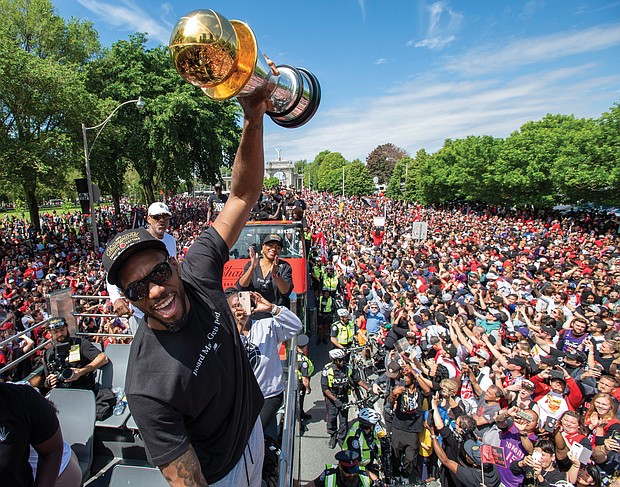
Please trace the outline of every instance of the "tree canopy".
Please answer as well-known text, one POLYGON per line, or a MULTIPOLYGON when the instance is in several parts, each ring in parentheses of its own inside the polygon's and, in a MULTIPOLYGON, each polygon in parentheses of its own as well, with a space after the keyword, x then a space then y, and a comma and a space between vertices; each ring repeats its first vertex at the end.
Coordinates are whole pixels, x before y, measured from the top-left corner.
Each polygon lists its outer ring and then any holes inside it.
POLYGON ((58 187, 66 184, 65 176, 69 169, 79 159, 80 121, 84 114, 92 111, 95 105, 95 98, 86 91, 84 80, 84 66, 97 52, 99 47, 97 36, 90 23, 74 20, 66 21, 54 13, 54 8, 50 0, 0 0, 0 15, 4 21, 0 24, 0 114, 2 125, 0 131, 0 177, 19 189, 25 200, 34 226, 39 227, 37 191, 40 185, 58 187))

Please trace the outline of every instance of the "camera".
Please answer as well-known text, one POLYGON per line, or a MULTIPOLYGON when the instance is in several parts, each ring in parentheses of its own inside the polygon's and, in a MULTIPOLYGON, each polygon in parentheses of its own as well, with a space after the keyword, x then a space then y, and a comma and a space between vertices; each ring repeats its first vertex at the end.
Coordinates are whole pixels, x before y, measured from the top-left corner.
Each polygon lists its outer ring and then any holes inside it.
POLYGON ((54 359, 48 363, 48 369, 50 373, 56 375, 59 381, 64 382, 71 380, 74 376, 74 372, 68 363, 70 344, 68 343, 61 343, 55 346, 55 350, 54 359))

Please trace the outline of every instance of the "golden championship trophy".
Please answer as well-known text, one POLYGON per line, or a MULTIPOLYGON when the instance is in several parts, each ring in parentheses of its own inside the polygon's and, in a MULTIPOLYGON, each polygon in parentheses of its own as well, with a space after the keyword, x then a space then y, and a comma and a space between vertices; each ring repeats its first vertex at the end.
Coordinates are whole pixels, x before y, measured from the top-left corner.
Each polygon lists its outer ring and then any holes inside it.
POLYGON ((264 89, 270 92, 268 114, 276 124, 288 128, 297 128, 312 118, 319 106, 321 93, 319 82, 313 74, 304 68, 281 65, 277 66, 278 75, 274 74, 266 59, 259 50, 254 34, 247 24, 236 20, 229 20, 212 10, 195 10, 182 17, 175 26, 171 35, 169 46, 173 62, 178 72, 186 81, 200 88, 206 95, 215 100, 224 100, 234 97, 250 96, 264 89))

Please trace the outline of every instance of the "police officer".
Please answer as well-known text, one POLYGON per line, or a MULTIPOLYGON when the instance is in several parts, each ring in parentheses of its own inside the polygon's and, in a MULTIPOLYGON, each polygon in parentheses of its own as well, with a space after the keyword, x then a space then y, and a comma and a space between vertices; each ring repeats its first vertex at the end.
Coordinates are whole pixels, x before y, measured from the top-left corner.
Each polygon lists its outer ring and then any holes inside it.
POLYGON ((327 431, 330 436, 329 447, 333 449, 338 442, 342 445, 347 432, 348 418, 348 409, 344 407, 344 403, 348 402, 348 396, 353 385, 358 385, 367 391, 371 388, 361 379, 358 371, 345 364, 345 354, 344 350, 337 348, 329 351, 329 356, 332 361, 325 365, 322 372, 321 381, 321 387, 325 399, 327 431))
POLYGON ((355 324, 350 318, 348 310, 344 308, 337 309, 338 321, 334 322, 331 328, 331 341, 335 348, 349 349, 353 345, 355 332, 355 324))
POLYGON ((347 450, 343 450, 335 455, 336 460, 338 460, 338 465, 326 465, 326 468, 317 479, 305 485, 308 487, 358 487, 381 486, 384 484, 379 481, 371 481, 363 466, 360 465, 358 452, 347 450))
POLYGON ((381 457, 381 447, 380 440, 376 433, 375 428, 381 419, 379 413, 370 408, 362 408, 359 412, 357 421, 353 422, 345 438, 344 445, 347 449, 357 452, 360 456, 360 465, 364 466, 372 479, 377 479, 379 471, 379 461, 381 457))
POLYGON ((48 327, 53 345, 44 353, 44 375, 35 377, 31 380, 31 384, 36 387, 43 387, 49 389, 60 387, 92 390, 96 393, 96 386, 93 372, 108 363, 109 359, 104 353, 99 351, 90 341, 69 335, 68 327, 64 318, 57 317, 49 320, 48 327))
POLYGON ((323 274, 322 283, 323 289, 327 288, 331 296, 334 298, 336 297, 336 293, 338 286, 338 279, 335 275, 334 271, 334 267, 331 265, 327 265, 323 274))
POLYGON ((311 377, 314 372, 314 366, 311 360, 307 356, 307 347, 309 340, 308 336, 304 334, 300 334, 297 338, 297 356, 299 388, 299 406, 301 419, 306 420, 310 419, 313 417, 304 411, 304 405, 305 395, 309 395, 311 392, 311 386, 310 381, 311 377))
POLYGON ((331 296, 328 288, 323 288, 322 293, 318 300, 317 315, 317 345, 322 342, 327 344, 327 338, 326 334, 329 327, 333 320, 333 315, 335 307, 335 299, 331 296))

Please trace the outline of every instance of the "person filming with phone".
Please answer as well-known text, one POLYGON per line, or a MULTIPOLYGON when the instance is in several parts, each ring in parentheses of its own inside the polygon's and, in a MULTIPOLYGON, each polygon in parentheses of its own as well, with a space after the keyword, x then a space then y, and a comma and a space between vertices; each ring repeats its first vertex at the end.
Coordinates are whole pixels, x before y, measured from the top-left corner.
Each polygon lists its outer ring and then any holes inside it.
POLYGON ((510 469, 515 476, 524 475, 523 487, 533 486, 550 487, 561 481, 566 481, 575 484, 579 473, 580 463, 579 459, 574 455, 569 455, 571 466, 568 472, 563 472, 558 469, 556 462, 554 443, 550 440, 544 439, 536 441, 532 454, 525 457, 521 460, 515 461, 510 464, 510 469))
POLYGON ((251 365, 265 400, 260 415, 265 436, 270 438, 277 443, 278 435, 276 419, 276 414, 283 403, 284 397, 284 385, 282 381, 282 367, 279 355, 279 348, 282 343, 301 331, 303 324, 295 314, 286 308, 272 303, 257 292, 237 292, 235 288, 229 288, 226 292, 229 305, 234 317, 251 365), (269 317, 256 320, 251 318, 258 313, 270 315, 269 317))

